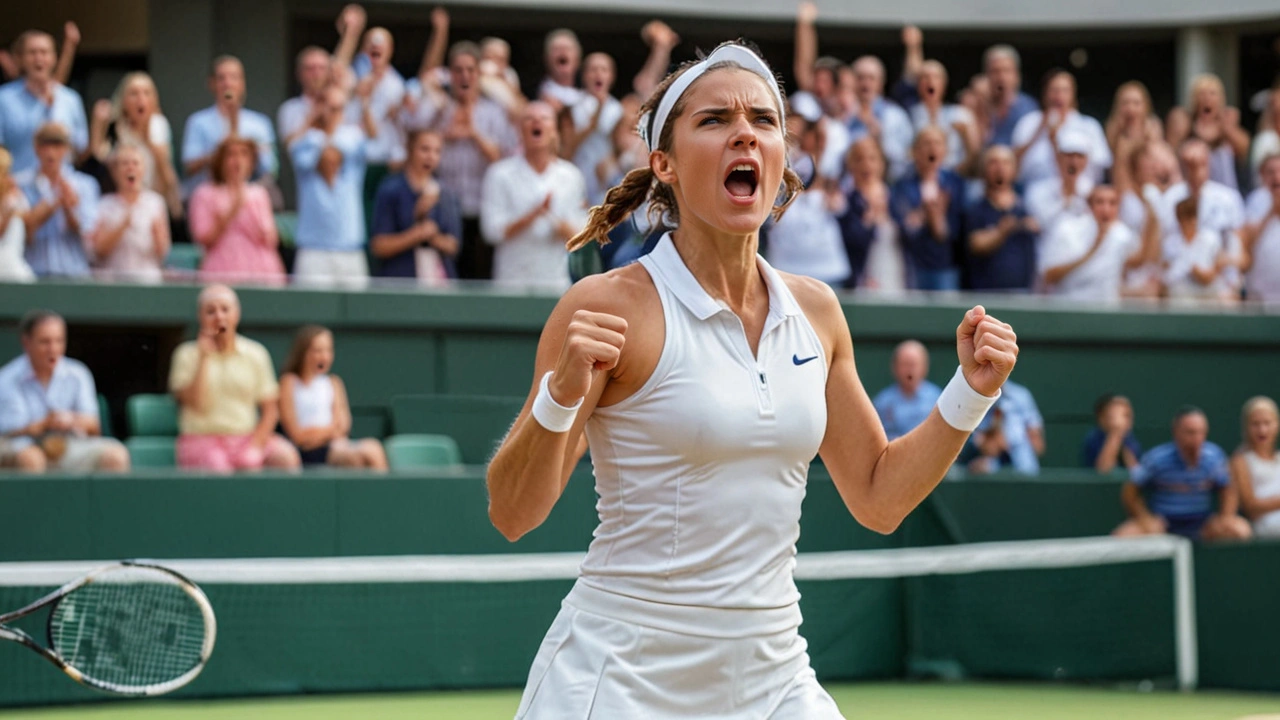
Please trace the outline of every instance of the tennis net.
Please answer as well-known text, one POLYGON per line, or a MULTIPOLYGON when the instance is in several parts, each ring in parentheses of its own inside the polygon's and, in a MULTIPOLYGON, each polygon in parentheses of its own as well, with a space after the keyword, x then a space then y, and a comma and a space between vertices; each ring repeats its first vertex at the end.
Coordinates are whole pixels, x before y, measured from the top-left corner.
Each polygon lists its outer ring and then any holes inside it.
MULTIPOLYGON (((813 663, 822 678, 854 679, 919 674, 1100 680, 1167 680, 1189 690, 1198 682, 1192 545, 1182 538, 1162 536, 1130 539, 1098 538, 992 543, 886 550, 800 553, 795 570, 813 663)), ((365 557, 152 560, 192 578, 205 589, 219 617, 219 647, 203 676, 184 693, 203 696, 323 691, 519 686, 542 637, 577 574, 581 553, 365 557)), ((27 704, 87 698, 86 694, 19 648, 0 647, 0 674, 14 682, 0 683, 0 704, 27 704)), ((99 561, 0 563, 0 610, 20 606, 41 592, 104 564, 99 561)))

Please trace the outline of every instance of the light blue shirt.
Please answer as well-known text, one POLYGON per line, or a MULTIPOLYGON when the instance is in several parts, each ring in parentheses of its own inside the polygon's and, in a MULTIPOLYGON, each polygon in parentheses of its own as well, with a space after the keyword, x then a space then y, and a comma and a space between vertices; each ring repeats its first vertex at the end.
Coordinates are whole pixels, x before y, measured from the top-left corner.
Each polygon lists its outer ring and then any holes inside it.
POLYGON ((76 91, 59 84, 54 86, 52 104, 47 104, 28 90, 25 82, 16 81, 0 86, 0 144, 8 149, 13 159, 11 173, 26 173, 38 167, 33 137, 40 126, 48 122, 58 122, 68 129, 75 154, 82 152, 88 146, 88 127, 82 99, 76 91))
POLYGON ((1022 474, 1038 475, 1040 467, 1038 457, 1030 439, 1030 431, 1043 428, 1043 419, 1031 393, 1026 387, 1007 380, 1001 390, 1001 397, 978 426, 977 432, 986 432, 990 430, 998 413, 1001 419, 1001 430, 1008 446, 1009 464, 1014 471, 1022 474))
POLYGON ((342 124, 330 137, 318 129, 308 130, 289 149, 296 176, 298 201, 298 223, 296 233, 297 248, 312 250, 349 251, 362 249, 366 240, 363 205, 363 189, 366 166, 366 138, 360 128, 342 124), (331 186, 316 169, 323 149, 333 146, 342 154, 342 162, 331 186))
MULTIPOLYGON (((98 182, 90 176, 64 167, 62 171, 78 197, 78 202, 73 213, 79 225, 78 233, 70 227, 64 211, 59 207, 45 223, 36 230, 25 251, 27 263, 38 276, 84 277, 91 273, 84 241, 92 232, 97 219, 97 210, 100 192, 98 182)), ((37 174, 22 187, 32 208, 41 202, 58 203, 59 193, 53 183, 44 174, 37 174)))
MULTIPOLYGON (((93 377, 85 365, 74 359, 63 357, 56 364, 48 385, 42 385, 37 379, 28 357, 24 353, 0 368, 0 435, 16 431, 48 416, 51 411, 73 412, 79 415, 98 415, 97 393, 93 377)), ((33 438, 22 436, 7 440, 12 451, 21 451, 33 443, 33 438)))
MULTIPOLYGON (((229 123, 215 105, 193 113, 188 119, 184 128, 181 158, 184 165, 212 154, 229 133, 229 123)), ((271 121, 267 116, 252 110, 240 108, 238 120, 238 134, 257 143, 259 150, 255 177, 269 174, 273 175, 277 172, 278 164, 275 147, 275 134, 271 121)), ((209 179, 210 174, 207 170, 184 178, 182 185, 184 199, 198 186, 209 179)))
POLYGON ((886 388, 875 396, 874 405, 883 425, 889 440, 902 436, 925 421, 936 404, 941 392, 940 387, 925 379, 912 397, 905 395, 899 385, 895 384, 886 388))
MULTIPOLYGON (((880 124, 881 131, 879 140, 885 156, 890 183, 904 176, 911 166, 911 145, 915 134, 911 120, 907 114, 899 105, 879 96, 872 105, 872 113, 880 124)), ((846 123, 849 134, 849 144, 854 143, 868 135, 870 129, 856 116, 846 123)))

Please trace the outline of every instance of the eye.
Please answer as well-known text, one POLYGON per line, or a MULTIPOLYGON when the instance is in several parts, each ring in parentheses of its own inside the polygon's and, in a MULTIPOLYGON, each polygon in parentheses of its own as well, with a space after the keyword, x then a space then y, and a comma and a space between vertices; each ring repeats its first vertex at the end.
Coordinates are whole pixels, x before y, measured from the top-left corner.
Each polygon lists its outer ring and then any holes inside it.
POLYGON ((698 122, 698 127, 709 125, 713 123, 719 123, 720 119, 715 116, 707 116, 698 122))
POLYGON ((755 121, 761 123, 772 126, 777 126, 777 118, 770 114, 763 114, 758 116, 755 121))

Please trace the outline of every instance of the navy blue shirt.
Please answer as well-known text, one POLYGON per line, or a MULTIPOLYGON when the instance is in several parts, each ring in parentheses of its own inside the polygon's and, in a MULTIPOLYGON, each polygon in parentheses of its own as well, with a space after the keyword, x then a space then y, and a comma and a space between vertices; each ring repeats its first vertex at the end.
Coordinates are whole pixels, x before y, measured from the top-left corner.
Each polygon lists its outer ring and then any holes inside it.
POLYGON ((869 205, 860 191, 855 188, 846 194, 846 212, 838 218, 842 236, 850 264, 851 273, 846 283, 847 287, 854 287, 864 270, 870 248, 876 237, 877 229, 875 224, 864 224, 863 219, 869 209, 869 205))
POLYGON ((1130 471, 1130 483, 1150 490, 1148 504, 1152 512, 1169 520, 1202 519, 1212 513, 1214 493, 1229 485, 1228 459, 1224 451, 1213 442, 1205 442, 1200 451, 1197 465, 1189 466, 1174 443, 1168 442, 1149 451, 1141 458, 1140 464, 1130 471))
POLYGON ((939 170, 938 179, 939 191, 948 195, 949 199, 946 213, 948 229, 947 237, 941 240, 933 236, 923 216, 920 178, 914 170, 897 182, 891 188, 890 213, 900 229, 901 237, 908 259, 916 269, 937 270, 957 267, 956 255, 963 232, 963 212, 966 194, 964 181, 955 173, 948 170, 939 170))
POLYGON ((1035 99, 1023 92, 1019 92, 1005 117, 1001 119, 992 116, 991 121, 991 126, 985 146, 1002 145, 1013 147, 1013 129, 1023 117, 1032 112, 1040 109, 1039 105, 1035 99))
MULTIPOLYGON (((1036 265, 1036 235, 1020 228, 1008 235, 1003 244, 994 251, 986 255, 975 254, 971 247, 966 257, 970 287, 975 290, 997 290, 1030 289, 1035 279, 1036 265)), ((984 197, 966 209, 964 224, 967 234, 996 227, 1005 215, 1010 215, 1021 221, 1029 216, 1023 200, 1019 197, 1009 210, 1001 210, 992 205, 988 198, 984 197)))
MULTIPOLYGON (((1094 427, 1086 437, 1083 446, 1083 465, 1091 468, 1096 466, 1097 459, 1101 453, 1106 441, 1107 433, 1100 428, 1094 427)), ((1135 459, 1142 457, 1142 449, 1140 444, 1130 431, 1123 440, 1122 446, 1130 450, 1135 459)))
MULTIPOLYGON (((417 224, 413 212, 419 196, 402 173, 387 176, 380 184, 376 194, 372 227, 372 236, 400 233, 417 224)), ((460 208, 456 196, 442 185, 439 200, 426 216, 437 224, 441 233, 462 239, 462 224, 460 208)), ((410 248, 402 253, 382 260, 375 274, 382 277, 417 277, 414 249, 410 248)), ((457 274, 453 260, 441 253, 442 262, 450 278, 456 278, 457 274)))

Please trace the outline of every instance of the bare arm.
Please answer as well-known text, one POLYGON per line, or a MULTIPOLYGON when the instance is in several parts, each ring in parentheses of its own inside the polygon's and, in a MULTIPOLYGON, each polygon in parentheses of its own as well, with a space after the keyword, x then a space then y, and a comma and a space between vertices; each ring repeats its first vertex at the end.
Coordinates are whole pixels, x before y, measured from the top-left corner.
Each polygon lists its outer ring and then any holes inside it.
MULTIPOLYGON (((181 405, 189 406, 198 411, 205 407, 206 384, 205 376, 207 355, 206 351, 200 351, 195 371, 191 380, 186 386, 176 389, 173 393, 177 402, 181 405)), ((212 343, 211 338, 207 342, 212 343)))
POLYGON ((1230 483, 1220 489, 1218 494, 1219 502, 1218 514, 1225 517, 1233 517, 1238 515, 1240 503, 1238 494, 1235 486, 1230 483))
POLYGON ((1154 519, 1154 515, 1150 512, 1145 503, 1139 486, 1131 482, 1124 482, 1122 489, 1122 505, 1129 516, 1135 519, 1154 519))
POLYGON ((429 220, 414 225, 399 233, 390 233, 375 235, 371 242, 371 248, 374 255, 379 258, 389 258, 418 246, 439 231, 434 222, 429 220))
POLYGON ((1106 228, 1100 228, 1094 242, 1088 252, 1076 260, 1046 269, 1044 273, 1045 284, 1055 285, 1091 259, 1101 245, 1106 233, 1106 228))
POLYGON ((334 64, 340 69, 344 69, 350 66, 356 52, 360 36, 364 29, 367 19, 364 9, 358 3, 345 6, 339 18, 340 39, 333 55, 334 64))
POLYGON ((1224 108, 1226 117, 1223 123, 1223 136, 1231 147, 1235 158, 1247 158, 1249 152, 1250 136, 1247 130, 1241 127, 1239 110, 1235 108, 1224 108))
POLYGON ((331 381, 334 386, 334 398, 333 413, 335 437, 348 437, 352 427, 352 419, 349 401, 344 383, 337 375, 331 375, 331 381))
POLYGON ((1148 215, 1148 221, 1144 222, 1141 234, 1141 244, 1139 250, 1127 258, 1124 266, 1126 270, 1132 269, 1150 263, 1156 262, 1160 259, 1161 249, 1159 224, 1154 217, 1154 212, 1148 215))
MULTIPOLYGON (((450 17, 447 11, 442 7, 435 7, 431 14, 432 31, 419 68, 419 78, 424 78, 432 71, 444 65, 447 51, 450 21, 450 17)), ((428 84, 423 79, 423 85, 428 84)))
POLYGON ((665 23, 656 20, 648 23, 642 31, 642 35, 649 43, 650 51, 645 63, 633 79, 633 90, 642 98, 648 98, 667 73, 671 60, 671 51, 680 41, 679 36, 665 23))
POLYGON ((795 50, 793 64, 793 71, 797 88, 802 91, 811 92, 814 85, 814 67, 818 51, 818 36, 814 24, 818 11, 814 2, 801 2, 798 8, 795 35, 795 50))
POLYGON ((122 221, 116 227, 105 227, 101 222, 91 237, 91 243, 96 254, 100 257, 105 257, 112 254, 121 240, 131 221, 131 216, 126 208, 126 213, 122 221))
POLYGON ((276 427, 280 415, 278 399, 273 398, 259 403, 259 420, 251 436, 251 443, 259 448, 265 447, 276 427))
POLYGON ((153 220, 151 228, 153 248, 156 257, 162 264, 169 253, 171 246, 171 240, 170 227, 167 218, 162 215, 153 220))
POLYGON ((998 225, 986 229, 973 231, 969 235, 969 249, 975 255, 984 256, 992 253, 999 249, 1006 241, 1008 237, 1017 226, 1017 222, 1010 216, 1004 216, 998 225))
POLYGON ((64 40, 55 71, 55 78, 58 83, 66 85, 69 81, 81 36, 80 31, 76 23, 69 21, 64 25, 64 40))
POLYGON ((1111 472, 1116 466, 1118 457, 1123 447, 1125 434, 1117 432, 1108 432, 1103 445, 1095 461, 1095 468, 1098 473, 1106 474, 1111 472))
POLYGON ((573 469, 584 451, 583 430, 612 376, 620 357, 628 323, 618 316, 585 310, 585 306, 600 307, 608 281, 602 276, 590 277, 572 287, 553 310, 541 337, 535 363, 534 382, 525 404, 489 466, 486 479, 490 499, 489 516, 496 528, 512 542, 539 525, 546 519, 567 483, 573 469), (582 404, 569 431, 556 433, 547 429, 530 415, 544 373, 555 370, 551 395, 560 405, 571 406, 581 398, 582 404))
MULTIPOLYGON (((876 532, 889 533, 936 487, 961 450, 969 434, 949 426, 935 407, 925 422, 904 436, 889 442, 875 409, 858 378, 850 333, 837 299, 829 288, 815 289, 825 295, 819 321, 831 361, 826 393, 828 422, 820 453, 848 509, 861 524, 876 532)), ((1015 364, 1017 352, 1016 337, 1010 327, 989 316, 979 307, 969 311, 957 331, 957 348, 969 383, 978 393, 994 395, 1015 364)))

